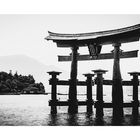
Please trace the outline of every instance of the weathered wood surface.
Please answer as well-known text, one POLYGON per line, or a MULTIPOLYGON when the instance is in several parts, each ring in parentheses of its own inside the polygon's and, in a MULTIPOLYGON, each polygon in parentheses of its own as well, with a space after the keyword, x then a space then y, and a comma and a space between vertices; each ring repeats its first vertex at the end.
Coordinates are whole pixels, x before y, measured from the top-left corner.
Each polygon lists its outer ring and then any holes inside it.
MULTIPOLYGON (((52 105, 59 106, 68 106, 69 104, 69 102, 67 101, 61 101, 53 102, 49 101, 49 106, 54 106, 52 105)), ((112 108, 113 106, 112 102, 104 102, 103 104, 103 108, 112 108)), ((123 107, 133 107, 133 103, 131 102, 125 102, 127 103, 123 103, 123 107)), ((88 102, 86 101, 78 101, 78 106, 83 106, 88 104, 88 102)), ((93 104, 96 109, 96 101, 95 103, 93 102, 92 101, 92 106, 93 104)))
MULTIPOLYGON (((52 105, 59 106, 69 106, 69 102, 67 101, 61 101, 53 102, 49 101, 49 106, 54 106, 52 105)), ((87 105, 88 105, 88 102, 86 101, 78 101, 78 106, 87 105)), ((95 102, 90 103, 93 105, 94 103, 95 102)))
POLYGON ((82 47, 86 46, 90 43, 92 42, 96 42, 101 45, 112 44, 113 44, 115 40, 115 42, 124 43, 136 41, 138 41, 140 36, 140 24, 139 24, 132 26, 118 29, 112 30, 103 31, 87 33, 71 34, 66 34, 56 33, 48 32, 49 34, 49 36, 44 39, 50 40, 54 40, 52 41, 56 42, 58 47, 71 47, 74 42, 79 46, 82 47))
POLYGON ((56 33, 48 31, 49 35, 49 36, 44 39, 51 40, 80 40, 87 39, 91 39, 99 37, 118 35, 122 34, 123 33, 127 33, 128 36, 131 32, 132 34, 132 31, 139 31, 140 29, 140 24, 136 24, 138 25, 135 25, 127 27, 117 29, 111 30, 102 31, 94 32, 84 33, 70 34, 60 33, 56 33))
MULTIPOLYGON (((113 104, 111 103, 103 103, 103 108, 112 108, 113 106, 113 104)), ((123 107, 133 107, 133 103, 123 103, 123 107)), ((96 108, 96 102, 94 107, 96 108)))
MULTIPOLYGON (((122 81, 122 85, 125 86, 132 86, 132 81, 122 81)), ((103 85, 112 85, 113 81, 111 80, 103 80, 103 85)), ((95 83, 96 85, 96 82, 95 83)))
POLYGON ((114 57, 113 72, 113 78, 112 91, 112 95, 113 111, 113 117, 114 117, 118 118, 123 117, 124 114, 123 109, 123 93, 122 80, 120 68, 120 56, 121 50, 120 48, 121 44, 119 43, 115 43, 114 45, 113 43, 114 49, 114 57))
MULTIPOLYGON (((71 83, 67 80, 58 80, 60 81, 56 81, 56 84, 60 86, 60 85, 65 86, 67 86, 71 83)), ((132 81, 122 81, 122 85, 125 86, 132 86, 133 82, 132 84, 132 81)), ((86 81, 77 81, 77 86, 87 86, 86 81)), ((113 81, 112 83, 112 80, 103 80, 103 85, 112 85, 113 81)), ((97 84, 95 80, 95 82, 93 80, 92 85, 93 87, 95 83, 96 85, 97 84)), ((51 85, 54 83, 51 81, 48 83, 51 85)))
POLYGON ((53 41, 57 43, 57 47, 67 48, 71 48, 73 46, 73 42, 75 42, 78 46, 79 47, 87 47, 87 43, 88 44, 92 42, 97 42, 101 45, 106 45, 113 44, 115 39, 116 42, 125 43, 134 42, 139 41, 140 35, 139 35, 140 33, 138 32, 134 32, 134 31, 130 33, 130 36, 129 36, 126 34, 119 35, 109 36, 101 37, 93 39, 79 40, 54 40, 56 41, 53 41))
MULTIPOLYGON (((109 59, 113 59, 114 58, 113 53, 102 53, 104 54, 100 54, 96 59, 96 57, 94 58, 93 56, 93 58, 89 55, 77 55, 77 59, 78 61, 91 60, 98 60, 109 59)), ((120 55, 120 58, 129 58, 138 57, 138 50, 135 50, 133 51, 122 52, 120 55)), ((72 61, 71 56, 58 56, 58 61, 62 62, 63 61, 71 61, 71 59, 72 61)))
POLYGON ((97 84, 96 89, 96 101, 97 99, 96 105, 97 103, 96 110, 96 116, 101 117, 105 116, 104 115, 103 108, 103 74, 104 74, 108 71, 104 70, 98 69, 100 70, 91 70, 94 71, 95 74, 97 75, 96 80, 97 84))
MULTIPOLYGON (((57 85, 61 85, 66 86, 64 85, 68 86, 70 83, 70 81, 64 80, 59 81, 61 80, 57 81, 57 85)), ((80 86, 87 86, 86 81, 77 81, 77 85, 80 86)), ((50 80, 49 84, 52 85, 52 82, 50 80)))
POLYGON ((69 103, 68 112, 71 113, 76 113, 78 112, 77 97, 77 63, 78 47, 75 45, 73 45, 72 49, 71 47, 72 51, 72 56, 71 67, 70 76, 69 91, 69 103))

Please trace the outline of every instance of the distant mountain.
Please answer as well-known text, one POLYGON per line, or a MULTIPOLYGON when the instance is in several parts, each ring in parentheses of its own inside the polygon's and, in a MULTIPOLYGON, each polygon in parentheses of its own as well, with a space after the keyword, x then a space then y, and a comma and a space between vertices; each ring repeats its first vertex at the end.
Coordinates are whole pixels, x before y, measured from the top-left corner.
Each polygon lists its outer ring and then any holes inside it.
POLYGON ((29 57, 25 55, 12 55, 10 56, 0 56, 0 71, 10 72, 8 71, 11 70, 12 70, 13 73, 18 72, 18 74, 28 75, 29 74, 33 75, 37 83, 38 82, 42 82, 44 85, 47 91, 50 90, 50 86, 48 86, 49 84, 48 85, 49 76, 46 72, 54 70, 57 71, 61 71, 61 72, 63 71, 63 76, 66 77, 69 75, 68 73, 56 67, 52 65, 46 65, 38 61, 33 58, 29 57))

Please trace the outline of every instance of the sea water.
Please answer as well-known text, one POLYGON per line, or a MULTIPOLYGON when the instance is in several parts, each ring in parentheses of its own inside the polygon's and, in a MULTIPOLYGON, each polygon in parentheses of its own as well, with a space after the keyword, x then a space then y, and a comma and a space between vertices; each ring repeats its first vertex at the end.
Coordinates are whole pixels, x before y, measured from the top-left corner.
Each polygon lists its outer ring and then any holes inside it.
MULTIPOLYGON (((38 126, 57 125, 61 126, 74 125, 87 125, 85 126, 92 125, 113 125, 112 122, 112 109, 104 109, 104 116, 102 120, 96 118, 95 113, 95 109, 93 109, 93 114, 91 115, 86 114, 86 108, 87 107, 83 106, 78 107, 78 111, 80 112, 74 115, 69 115, 67 112, 68 107, 57 107, 58 111, 57 115, 51 115, 50 112, 50 107, 48 106, 48 102, 52 96, 48 95, 1 95, 0 98, 0 125, 3 126, 3 125, 18 126, 24 125, 25 126, 38 126)), ((135 121, 131 120, 131 116, 132 110, 131 108, 125 108, 124 110, 125 118, 123 122, 119 125, 140 125, 139 120, 135 121)), ((131 87, 125 88, 124 86, 124 102, 128 102, 132 101, 132 89, 131 87)), ((107 102, 111 101, 111 91, 112 90, 107 87, 103 90, 107 91, 104 94, 104 101, 107 102)), ((67 95, 61 96, 59 94, 58 99, 61 100, 67 100, 67 95)), ((86 96, 82 96, 78 95, 78 100, 86 100, 86 96)), ((92 99, 96 100, 96 96, 94 94, 92 99)))

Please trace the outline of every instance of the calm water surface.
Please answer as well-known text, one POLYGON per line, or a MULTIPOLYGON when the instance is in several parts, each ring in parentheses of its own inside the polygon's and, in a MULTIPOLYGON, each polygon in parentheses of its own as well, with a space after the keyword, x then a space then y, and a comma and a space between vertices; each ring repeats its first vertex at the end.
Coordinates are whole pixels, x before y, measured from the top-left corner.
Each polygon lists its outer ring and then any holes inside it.
MULTIPOLYGON (((104 117, 105 118, 101 119, 95 117, 95 109, 93 114, 91 115, 86 114, 86 107, 79 107, 79 113, 75 115, 71 115, 67 114, 67 107, 58 107, 58 114, 56 115, 50 115, 50 108, 48 105, 48 100, 50 99, 50 95, 1 95, 0 98, 0 124, 1 126, 6 125, 11 126, 15 125, 16 126, 26 125, 27 126, 36 126, 59 125, 57 126, 78 125, 76 126, 82 125, 86 126, 91 125, 113 125, 112 117, 112 109, 104 109, 104 117)), ((126 108, 128 109, 124 109, 125 117, 119 125, 138 125, 140 124, 140 120, 133 120, 131 117, 131 112, 132 112, 131 108, 126 108)), ((130 97, 128 97, 128 100, 130 100, 130 97)))

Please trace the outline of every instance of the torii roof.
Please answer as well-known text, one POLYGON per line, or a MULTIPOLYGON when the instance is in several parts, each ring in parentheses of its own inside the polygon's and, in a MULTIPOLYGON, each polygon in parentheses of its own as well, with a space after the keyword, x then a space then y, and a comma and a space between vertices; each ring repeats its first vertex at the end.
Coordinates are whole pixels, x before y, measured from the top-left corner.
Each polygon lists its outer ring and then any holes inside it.
POLYGON ((79 46, 83 46, 87 45, 87 44, 92 42, 103 45, 107 44, 118 43, 125 43, 129 42, 138 41, 140 36, 140 24, 138 24, 136 25, 127 27, 118 29, 103 31, 87 33, 71 34, 67 34, 55 33, 48 31, 49 35, 44 39, 50 40, 54 40, 52 41, 56 42, 58 47, 70 47, 73 42, 76 42, 79 46))

